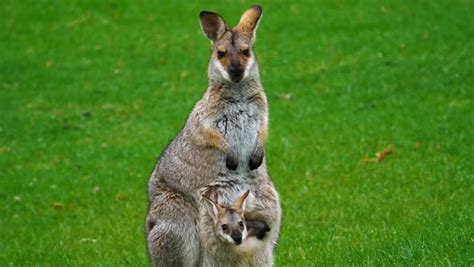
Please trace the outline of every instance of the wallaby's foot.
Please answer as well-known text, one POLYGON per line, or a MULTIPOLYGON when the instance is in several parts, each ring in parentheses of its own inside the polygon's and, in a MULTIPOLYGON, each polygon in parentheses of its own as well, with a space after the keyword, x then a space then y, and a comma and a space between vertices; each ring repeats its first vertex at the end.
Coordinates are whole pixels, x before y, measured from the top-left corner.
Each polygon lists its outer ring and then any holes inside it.
POLYGON ((262 146, 257 146, 257 147, 254 152, 250 157, 249 162, 249 166, 250 170, 254 170, 258 168, 262 164, 264 156, 264 150, 262 146))
POLYGON ((192 200, 183 193, 170 187, 161 186, 153 188, 157 191, 151 200, 145 225, 148 250, 150 258, 152 262, 152 266, 198 266, 200 250, 200 240, 197 223, 199 216, 192 200))
POLYGON ((251 220, 247 220, 246 223, 248 230, 248 235, 251 236, 255 236, 259 239, 263 239, 265 235, 265 233, 270 231, 270 228, 267 223, 263 221, 251 220))
POLYGON ((233 153, 229 153, 226 158, 226 167, 231 170, 236 170, 238 166, 238 157, 233 153))

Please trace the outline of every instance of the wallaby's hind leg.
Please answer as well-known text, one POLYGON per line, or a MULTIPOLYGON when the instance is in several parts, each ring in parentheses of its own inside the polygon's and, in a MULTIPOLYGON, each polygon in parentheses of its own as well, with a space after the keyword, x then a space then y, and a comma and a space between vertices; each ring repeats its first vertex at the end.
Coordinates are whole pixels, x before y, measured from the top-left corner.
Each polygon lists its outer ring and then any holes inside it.
POLYGON ((153 266, 198 266, 200 258, 200 241, 197 226, 198 212, 192 200, 177 191, 170 189, 162 189, 159 193, 155 195, 151 201, 145 227, 146 229, 148 250, 153 266))

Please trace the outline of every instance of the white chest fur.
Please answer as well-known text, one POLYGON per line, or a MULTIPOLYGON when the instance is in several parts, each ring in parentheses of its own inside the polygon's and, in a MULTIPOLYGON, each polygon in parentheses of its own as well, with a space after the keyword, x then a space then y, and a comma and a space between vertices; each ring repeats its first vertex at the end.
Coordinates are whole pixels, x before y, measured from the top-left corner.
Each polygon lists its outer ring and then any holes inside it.
POLYGON ((248 102, 231 101, 226 103, 223 111, 217 121, 217 126, 220 132, 224 135, 225 139, 232 149, 239 156, 239 161, 244 162, 248 161, 249 158, 256 146, 260 122, 260 117, 259 115, 261 112, 256 104, 252 102, 248 103, 248 102))

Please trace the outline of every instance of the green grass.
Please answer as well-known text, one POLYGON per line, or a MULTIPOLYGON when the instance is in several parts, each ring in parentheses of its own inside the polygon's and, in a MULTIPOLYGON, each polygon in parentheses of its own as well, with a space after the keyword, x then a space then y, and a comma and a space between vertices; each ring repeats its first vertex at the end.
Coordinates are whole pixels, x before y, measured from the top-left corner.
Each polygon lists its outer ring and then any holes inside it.
MULTIPOLYGON (((276 258, 278 266, 379 265, 469 266, 474 264, 473 242, 474 166, 474 59, 473 1, 328 1, 261 1, 265 13, 260 24, 256 46, 263 81, 270 104, 270 136, 267 146, 268 165, 282 200, 283 222, 276 258), (395 152, 379 163, 364 160, 391 144, 395 152)), ((207 87, 206 70, 210 52, 209 43, 200 30, 198 15, 203 8, 218 11, 232 25, 252 2, 245 1, 152 3, 148 1, 22 1, 4 0, 0 10, 0 266, 48 265, 52 266, 147 265, 143 225, 147 204, 146 190, 148 177, 159 154, 182 126, 186 116, 207 87)))

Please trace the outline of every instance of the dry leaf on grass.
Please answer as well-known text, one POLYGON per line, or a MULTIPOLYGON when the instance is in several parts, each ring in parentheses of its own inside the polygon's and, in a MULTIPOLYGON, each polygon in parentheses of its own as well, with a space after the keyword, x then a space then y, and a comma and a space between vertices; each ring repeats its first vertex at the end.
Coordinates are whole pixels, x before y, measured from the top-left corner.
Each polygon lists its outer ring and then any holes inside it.
POLYGON ((380 162, 384 160, 387 156, 393 153, 393 147, 390 145, 375 154, 375 158, 367 158, 363 161, 368 162, 380 162))
POLYGON ((393 149, 391 145, 390 145, 385 148, 385 149, 381 151, 376 153, 376 158, 378 162, 379 162, 383 161, 386 157, 387 156, 393 153, 393 149))

